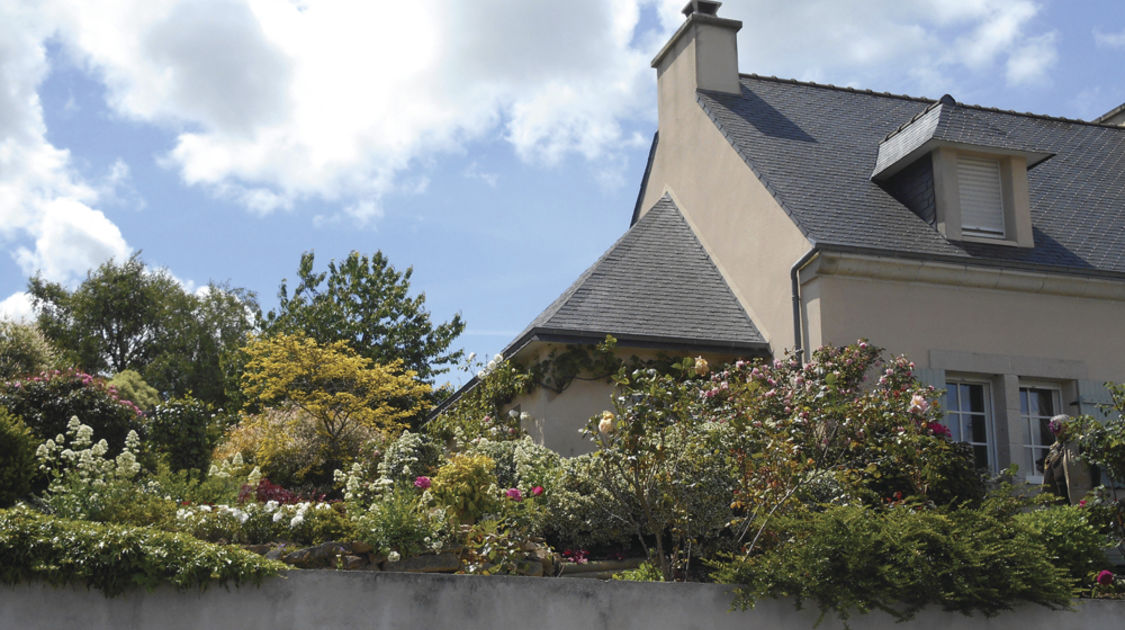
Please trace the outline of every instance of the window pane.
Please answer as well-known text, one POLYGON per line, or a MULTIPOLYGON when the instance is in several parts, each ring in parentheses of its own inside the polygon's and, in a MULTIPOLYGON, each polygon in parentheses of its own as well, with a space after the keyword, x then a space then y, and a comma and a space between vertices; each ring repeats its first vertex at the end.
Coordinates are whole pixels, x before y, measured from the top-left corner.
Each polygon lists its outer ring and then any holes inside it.
POLYGON ((1038 389, 1036 393, 1037 406, 1039 415, 1048 416, 1052 416, 1056 414, 1054 406, 1054 390, 1038 389))
POLYGON ((984 416, 972 415, 971 420, 972 430, 971 434, 972 436, 971 441, 974 442, 983 443, 987 442, 987 431, 986 422, 984 416))
POLYGON ((1041 417, 1038 421, 1039 435, 1036 444, 1045 445, 1051 445, 1054 441, 1054 437, 1049 428, 1049 420, 1041 417))
POLYGON ((970 410, 974 412, 985 412, 984 393, 984 386, 976 384, 964 386, 969 389, 970 410))
POLYGON ((985 469, 989 468, 989 462, 987 446, 981 445, 973 447, 975 467, 985 469))
POLYGON ((1028 414, 1028 394, 1026 389, 1021 388, 1019 393, 1021 414, 1026 415, 1028 414))

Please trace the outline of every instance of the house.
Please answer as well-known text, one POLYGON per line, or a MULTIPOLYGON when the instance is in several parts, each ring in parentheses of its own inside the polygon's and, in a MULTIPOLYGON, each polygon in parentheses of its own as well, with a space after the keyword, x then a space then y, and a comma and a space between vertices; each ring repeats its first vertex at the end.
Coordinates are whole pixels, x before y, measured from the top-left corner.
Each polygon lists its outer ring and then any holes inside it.
MULTIPOLYGON (((959 103, 949 95, 933 100, 738 73, 736 35, 742 23, 717 16, 718 2, 695 0, 685 8, 686 20, 652 62, 658 77, 659 125, 628 232, 504 351, 505 357, 530 358, 558 344, 595 342, 612 333, 622 353, 654 353, 661 349, 722 359, 738 356, 773 355, 864 338, 915 361, 920 379, 948 391, 945 407, 955 439, 972 443, 978 463, 997 471, 1015 462, 1030 481, 1039 479, 1035 464, 1052 440, 1043 427, 1055 413, 1097 413, 1096 404, 1107 400, 1103 381, 1125 381, 1125 133, 1125 106, 1091 122, 1007 111, 959 103)), ((583 450, 576 430, 591 415, 609 405, 609 384, 584 380, 560 393, 538 391, 515 402, 533 417, 532 433, 566 455, 583 450)))

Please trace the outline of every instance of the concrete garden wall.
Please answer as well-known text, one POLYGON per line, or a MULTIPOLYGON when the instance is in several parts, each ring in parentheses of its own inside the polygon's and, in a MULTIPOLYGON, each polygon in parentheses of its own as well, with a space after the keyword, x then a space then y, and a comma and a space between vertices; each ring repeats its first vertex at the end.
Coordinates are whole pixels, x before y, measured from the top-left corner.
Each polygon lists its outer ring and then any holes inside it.
MULTIPOLYGON (((288 577, 270 580, 262 586, 235 589, 211 588, 203 592, 178 592, 170 588, 135 592, 111 599, 82 587, 56 588, 41 584, 0 587, 0 629, 71 628, 86 630, 225 628, 276 630, 326 628, 341 630, 362 628, 427 630, 562 629, 600 630, 673 628, 811 630, 817 616, 814 610, 795 611, 790 602, 767 601, 751 611, 729 611, 730 591, 721 585, 602 582, 595 580, 321 571, 292 571, 288 577)), ((929 611, 908 624, 911 629, 980 629, 1017 628, 1021 630, 1119 627, 1125 615, 1125 601, 1091 601, 1080 604, 1077 612, 1051 612, 1039 606, 1027 606, 992 619, 929 611)), ((882 613, 852 619, 853 628, 900 630, 905 627, 882 613)), ((843 626, 828 619, 819 627, 826 630, 843 626)))

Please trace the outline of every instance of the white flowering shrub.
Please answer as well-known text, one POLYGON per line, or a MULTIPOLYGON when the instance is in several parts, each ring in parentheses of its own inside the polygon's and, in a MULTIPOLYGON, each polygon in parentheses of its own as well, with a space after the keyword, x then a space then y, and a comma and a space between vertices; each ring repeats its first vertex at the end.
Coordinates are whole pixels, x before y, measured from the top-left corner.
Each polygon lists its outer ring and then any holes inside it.
MULTIPOLYGON (((121 511, 132 512, 132 507, 142 504, 152 507, 152 501, 145 501, 143 489, 134 481, 142 469, 136 458, 140 448, 140 440, 135 431, 129 431, 125 439, 124 447, 116 457, 108 457, 109 445, 104 438, 94 443, 94 430, 73 416, 67 425, 66 434, 49 439, 38 447, 36 454, 40 471, 50 480, 42 501, 48 510, 62 517, 89 520, 135 520, 122 517, 121 511)), ((141 514, 141 520, 153 518, 153 514, 141 514)))
POLYGON ((627 521, 627 508, 606 490, 592 454, 562 459, 553 479, 545 487, 550 488, 545 494, 548 513, 545 524, 545 537, 556 548, 579 548, 606 547, 627 548, 633 543, 635 536, 627 521))
POLYGON ((450 540, 454 529, 446 510, 436 505, 429 490, 412 484, 399 483, 392 486, 365 510, 353 518, 356 539, 370 544, 378 554, 386 555, 391 562, 398 558, 424 553, 441 551, 450 540))
POLYGON ((287 541, 303 544, 314 544, 331 540, 338 540, 350 537, 350 525, 342 511, 325 502, 301 502, 293 504, 281 504, 276 501, 269 501, 265 503, 249 503, 241 505, 198 505, 181 507, 176 513, 175 522, 176 529, 203 540, 257 544, 278 541, 287 541))
POLYGON ((427 435, 405 431, 394 441, 387 446, 378 467, 379 476, 393 482, 412 481, 419 476, 431 474, 441 462, 443 451, 442 446, 431 437, 427 435))

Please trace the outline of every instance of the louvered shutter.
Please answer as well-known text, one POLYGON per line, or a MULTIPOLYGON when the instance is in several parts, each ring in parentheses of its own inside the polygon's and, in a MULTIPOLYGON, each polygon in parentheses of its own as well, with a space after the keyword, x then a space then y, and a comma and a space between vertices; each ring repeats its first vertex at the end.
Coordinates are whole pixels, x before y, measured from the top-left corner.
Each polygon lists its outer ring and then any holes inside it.
POLYGON ((957 160, 957 174, 959 183, 962 231, 987 236, 1002 237, 1004 233, 1004 219, 1000 163, 997 159, 958 155, 957 160))

